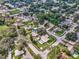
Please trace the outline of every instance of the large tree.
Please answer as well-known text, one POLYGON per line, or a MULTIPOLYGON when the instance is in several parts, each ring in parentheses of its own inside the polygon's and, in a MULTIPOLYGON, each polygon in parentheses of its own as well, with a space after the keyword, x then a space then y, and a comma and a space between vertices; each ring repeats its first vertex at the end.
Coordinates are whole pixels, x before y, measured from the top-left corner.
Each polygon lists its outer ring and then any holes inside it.
POLYGON ((66 38, 67 40, 75 42, 77 39, 77 34, 72 32, 70 34, 69 32, 66 36, 66 38))

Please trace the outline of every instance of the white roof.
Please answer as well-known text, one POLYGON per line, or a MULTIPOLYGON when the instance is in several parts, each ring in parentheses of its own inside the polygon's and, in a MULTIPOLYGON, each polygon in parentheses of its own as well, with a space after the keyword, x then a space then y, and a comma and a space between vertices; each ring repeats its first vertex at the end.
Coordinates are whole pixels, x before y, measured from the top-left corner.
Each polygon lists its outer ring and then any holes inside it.
POLYGON ((78 54, 73 54, 73 57, 76 58, 79 56, 78 54))
POLYGON ((15 56, 18 56, 24 53, 24 51, 15 50, 15 56))
POLYGON ((39 40, 39 43, 43 44, 44 42, 45 41, 39 40))
POLYGON ((38 34, 34 32, 32 32, 32 36, 37 36, 38 34))
POLYGON ((43 35, 42 37, 41 35, 41 40, 38 41, 42 44, 48 41, 49 39, 48 40, 48 35, 43 35))

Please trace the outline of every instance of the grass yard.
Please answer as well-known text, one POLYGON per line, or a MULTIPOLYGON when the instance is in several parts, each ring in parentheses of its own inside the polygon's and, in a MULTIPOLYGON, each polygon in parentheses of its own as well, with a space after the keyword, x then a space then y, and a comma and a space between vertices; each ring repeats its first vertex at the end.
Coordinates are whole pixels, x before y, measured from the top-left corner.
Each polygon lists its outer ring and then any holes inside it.
POLYGON ((75 59, 79 59, 79 55, 77 58, 73 58, 75 59))
MULTIPOLYGON (((60 53, 62 51, 66 53, 68 55, 70 55, 69 52, 65 46, 61 44, 59 44, 59 45, 53 48, 52 51, 49 52, 48 57, 47 59, 57 59, 57 57, 60 53)), ((72 57, 69 58, 72 59, 72 57)))
MULTIPOLYGON (((79 55, 79 43, 75 45, 75 48, 79 55)), ((74 59, 79 59, 79 56, 76 58, 74 59)))
POLYGON ((75 47, 78 53, 79 53, 79 45, 78 43, 75 47))
POLYGON ((35 22, 31 21, 28 21, 23 23, 28 26, 32 26, 33 28, 38 26, 39 25, 35 22))
POLYGON ((49 40, 46 42, 42 44, 38 42, 33 42, 35 46, 41 49, 41 47, 43 51, 44 50, 54 43, 56 40, 57 39, 53 36, 49 36, 49 40))
POLYGON ((57 34, 55 35, 62 36, 64 34, 64 30, 60 30, 62 31, 58 31, 54 32, 57 34))
POLYGON ((9 27, 5 25, 1 25, 0 27, 0 31, 2 31, 8 29, 9 27))
POLYGON ((12 9, 14 10, 10 11, 10 15, 17 14, 21 12, 19 9, 12 9))
POLYGON ((21 59, 21 57, 20 56, 16 56, 13 58, 17 59, 21 59))
POLYGON ((31 21, 28 21, 23 23, 28 26, 31 25, 33 26, 35 24, 31 21))
POLYGON ((6 23, 8 25, 10 25, 16 22, 16 21, 15 17, 14 19, 7 20, 6 23))
POLYGON ((76 58, 74 59, 79 59, 79 56, 76 58))

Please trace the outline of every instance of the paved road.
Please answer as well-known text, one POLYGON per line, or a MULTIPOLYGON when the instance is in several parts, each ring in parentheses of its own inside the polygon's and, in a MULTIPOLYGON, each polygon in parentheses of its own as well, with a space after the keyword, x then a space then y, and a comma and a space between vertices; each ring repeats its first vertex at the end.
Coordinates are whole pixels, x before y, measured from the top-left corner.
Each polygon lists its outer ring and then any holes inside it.
POLYGON ((22 59, 33 59, 32 55, 30 54, 27 48, 25 48, 26 52, 26 54, 25 56, 24 54, 22 59))
POLYGON ((8 53, 8 57, 5 59, 12 59, 12 54, 11 53, 13 52, 9 51, 8 53))

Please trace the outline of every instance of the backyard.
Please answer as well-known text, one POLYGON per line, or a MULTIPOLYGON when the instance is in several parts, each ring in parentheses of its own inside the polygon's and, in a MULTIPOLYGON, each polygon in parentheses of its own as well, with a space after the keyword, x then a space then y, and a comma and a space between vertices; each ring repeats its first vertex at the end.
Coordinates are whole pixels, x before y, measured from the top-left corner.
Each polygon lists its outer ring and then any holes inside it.
POLYGON ((19 9, 12 9, 14 10, 10 11, 10 15, 17 14, 21 12, 19 9))
POLYGON ((1 25, 0 27, 0 31, 2 31, 8 29, 9 27, 5 25, 1 25))
POLYGON ((29 21, 23 23, 27 26, 30 26, 34 28, 38 26, 37 22, 29 21))
POLYGON ((55 35, 62 36, 64 34, 64 30, 62 30, 54 32, 57 34, 55 35))
POLYGON ((75 44, 77 45, 75 47, 79 54, 79 44, 75 44))
MULTIPOLYGON (((76 44, 75 48, 79 55, 79 43, 77 44, 76 44)), ((79 56, 76 58, 74 59, 79 59, 79 56)))

